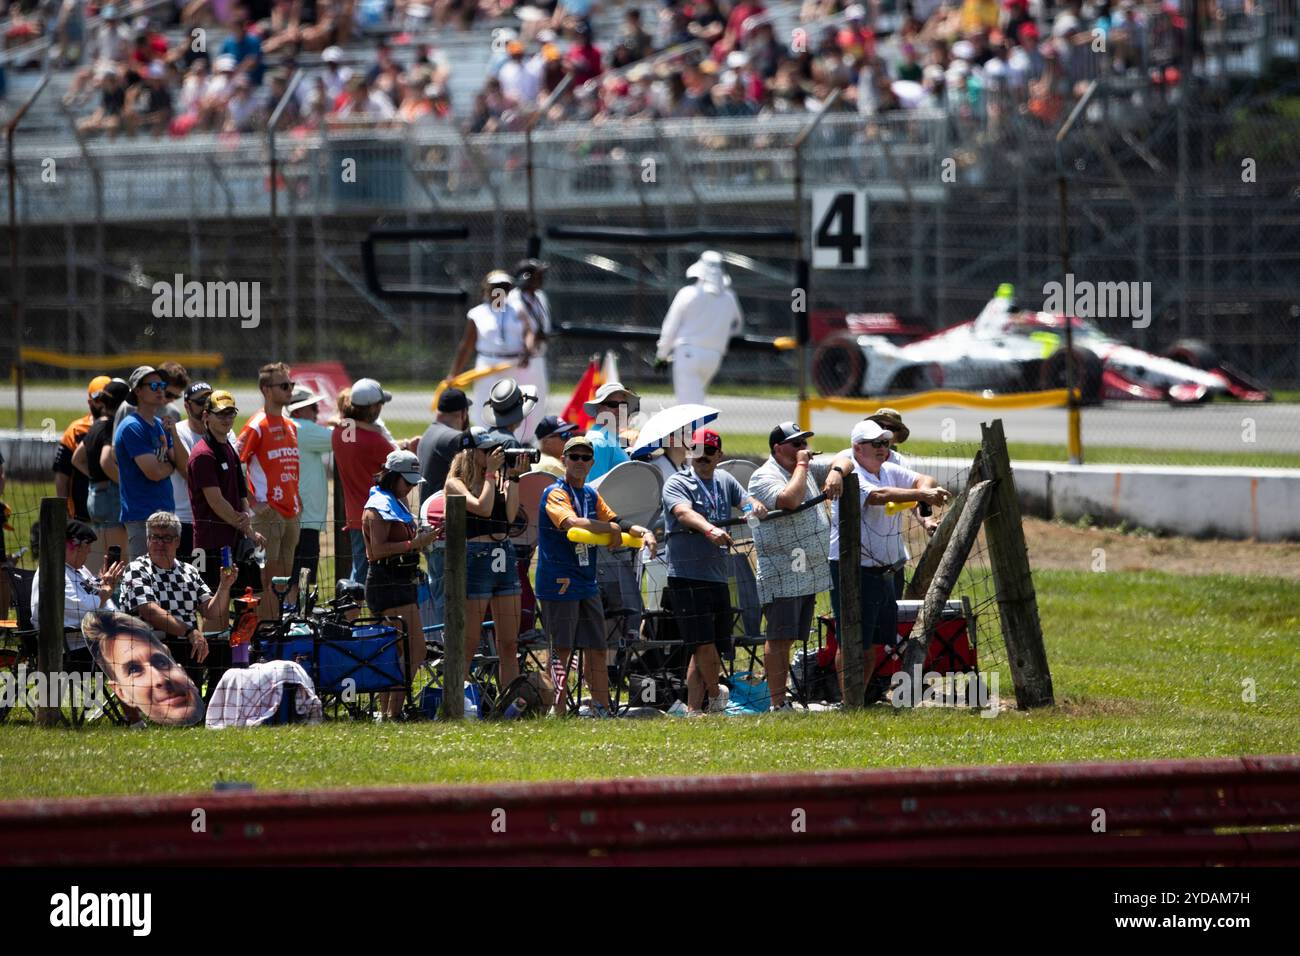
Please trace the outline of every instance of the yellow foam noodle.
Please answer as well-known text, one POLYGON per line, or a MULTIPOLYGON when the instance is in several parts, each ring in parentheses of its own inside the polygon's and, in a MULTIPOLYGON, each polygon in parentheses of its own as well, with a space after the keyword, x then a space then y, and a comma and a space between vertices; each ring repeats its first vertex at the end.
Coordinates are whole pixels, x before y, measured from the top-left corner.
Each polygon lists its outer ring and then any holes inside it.
POLYGON ((899 502, 890 501, 885 504, 885 510, 887 515, 893 515, 903 511, 914 509, 919 503, 915 501, 899 502))
MULTIPOLYGON (((602 546, 608 546, 610 542, 610 534, 597 534, 585 529, 575 528, 567 529, 566 536, 571 542, 602 546)), ((623 546, 631 548, 640 548, 642 544, 642 538, 624 532, 621 536, 623 546)))
POLYGON ((796 338, 792 336, 782 336, 776 338, 773 343, 774 348, 778 350, 791 350, 798 347, 798 342, 796 338))
POLYGON ((512 363, 506 362, 479 369, 470 369, 452 377, 440 381, 435 390, 431 403, 430 410, 436 412, 438 401, 443 391, 450 387, 466 390, 478 380, 487 376, 496 374, 512 367, 512 363))

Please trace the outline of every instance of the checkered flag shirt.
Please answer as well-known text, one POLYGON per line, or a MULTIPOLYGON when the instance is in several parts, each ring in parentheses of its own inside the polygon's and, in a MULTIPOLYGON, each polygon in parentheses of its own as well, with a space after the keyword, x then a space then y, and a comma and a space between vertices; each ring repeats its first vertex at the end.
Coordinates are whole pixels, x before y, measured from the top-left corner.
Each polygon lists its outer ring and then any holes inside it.
POLYGON ((165 570, 156 566, 146 554, 131 562, 124 573, 120 586, 121 598, 119 606, 128 613, 138 616, 139 608, 151 602, 190 628, 202 630, 199 607, 211 599, 212 594, 199 573, 193 566, 177 560, 171 570, 165 570))

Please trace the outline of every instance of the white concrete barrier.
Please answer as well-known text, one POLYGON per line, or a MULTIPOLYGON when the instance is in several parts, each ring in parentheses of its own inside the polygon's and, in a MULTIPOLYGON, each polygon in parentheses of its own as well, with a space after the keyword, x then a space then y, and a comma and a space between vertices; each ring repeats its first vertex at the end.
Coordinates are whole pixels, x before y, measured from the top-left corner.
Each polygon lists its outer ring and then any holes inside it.
MULTIPOLYGON (((1105 524, 1125 524, 1164 533, 1199 538, 1257 539, 1263 541, 1300 540, 1300 470, 1269 468, 1254 469, 1222 467, 1093 465, 1076 466, 1057 462, 1013 461, 1014 476, 1023 512, 1040 517, 1073 521, 1086 517, 1105 524)), ((963 489, 970 465, 969 459, 908 457, 910 468, 935 476, 941 485, 956 493, 963 489)), ((820 482, 831 459, 824 456, 814 464, 814 476, 820 482)))

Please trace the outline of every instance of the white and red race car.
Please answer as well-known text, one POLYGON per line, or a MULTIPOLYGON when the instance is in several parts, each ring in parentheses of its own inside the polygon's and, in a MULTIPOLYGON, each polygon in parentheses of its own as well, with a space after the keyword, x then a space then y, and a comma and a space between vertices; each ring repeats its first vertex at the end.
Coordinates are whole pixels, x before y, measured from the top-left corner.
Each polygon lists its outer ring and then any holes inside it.
MULTIPOLYGON (((813 357, 813 380, 822 396, 878 395, 942 388, 1007 392, 1065 387, 1065 315, 1017 309, 1008 296, 992 298, 976 319, 909 342, 892 315, 875 314, 847 315, 847 329, 821 341, 813 357)), ((1127 345, 1107 336, 1089 320, 1072 316, 1075 378, 1086 405, 1109 399, 1164 401, 1180 404, 1203 402, 1221 394, 1245 401, 1270 401, 1268 389, 1218 362, 1207 345, 1193 340, 1176 341, 1162 357, 1127 345)))

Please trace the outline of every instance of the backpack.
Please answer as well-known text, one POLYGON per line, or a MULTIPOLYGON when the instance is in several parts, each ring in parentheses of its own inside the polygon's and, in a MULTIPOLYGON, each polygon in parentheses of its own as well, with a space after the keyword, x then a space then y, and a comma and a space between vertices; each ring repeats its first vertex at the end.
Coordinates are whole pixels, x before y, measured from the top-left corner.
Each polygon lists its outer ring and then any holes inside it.
POLYGON ((510 683, 499 697, 490 716, 494 718, 504 718, 509 707, 519 701, 523 701, 518 712, 511 716, 516 717, 540 717, 554 705, 554 693, 536 671, 521 674, 510 683))

